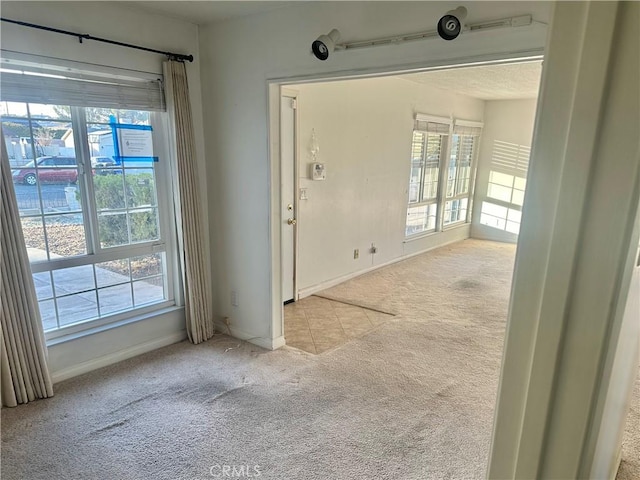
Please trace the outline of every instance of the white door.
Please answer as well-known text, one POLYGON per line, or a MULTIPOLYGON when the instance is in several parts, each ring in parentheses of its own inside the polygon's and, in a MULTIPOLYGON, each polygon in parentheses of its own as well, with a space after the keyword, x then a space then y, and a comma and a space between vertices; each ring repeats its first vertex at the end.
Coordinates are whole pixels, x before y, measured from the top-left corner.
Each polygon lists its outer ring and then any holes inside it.
POLYGON ((281 123, 280 127, 281 135, 280 143, 281 157, 281 216, 282 220, 281 227, 282 249, 281 253, 282 269, 282 300, 284 304, 295 300, 295 259, 296 215, 295 175, 296 170, 295 165, 295 105, 296 99, 284 95, 281 99, 281 123))

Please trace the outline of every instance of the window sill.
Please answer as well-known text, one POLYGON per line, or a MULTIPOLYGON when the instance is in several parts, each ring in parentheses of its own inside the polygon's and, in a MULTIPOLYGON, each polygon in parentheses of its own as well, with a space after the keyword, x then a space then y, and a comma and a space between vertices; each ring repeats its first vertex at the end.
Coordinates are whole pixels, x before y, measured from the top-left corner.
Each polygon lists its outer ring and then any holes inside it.
POLYGON ((60 335, 46 340, 47 347, 57 345, 76 340, 81 338, 100 333, 113 329, 128 325, 141 321, 150 319, 154 317, 164 315, 173 312, 183 310, 184 306, 171 306, 148 312, 142 313, 129 318, 118 321, 84 329, 80 331, 60 335))
POLYGON ((429 231, 431 232, 427 232, 414 235, 407 237, 406 236, 402 243, 409 243, 413 241, 418 240, 432 236, 442 232, 436 231, 429 231))
POLYGON ((426 238, 452 230, 453 230, 467 226, 470 226, 471 222, 458 222, 445 227, 440 231, 432 231, 424 233, 409 237, 405 237, 403 241, 404 244, 410 243, 414 241, 419 240, 426 238))

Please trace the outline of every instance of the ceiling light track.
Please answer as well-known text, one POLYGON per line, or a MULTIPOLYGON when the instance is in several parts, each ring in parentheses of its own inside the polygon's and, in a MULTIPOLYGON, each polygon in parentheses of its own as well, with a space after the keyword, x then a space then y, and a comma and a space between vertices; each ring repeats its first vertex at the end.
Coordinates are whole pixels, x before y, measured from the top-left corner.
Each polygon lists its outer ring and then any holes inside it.
MULTIPOLYGON (((337 51, 388 45, 399 44, 414 41, 442 37, 437 29, 396 36, 385 37, 361 41, 336 44, 334 49, 337 51)), ((523 15, 521 16, 511 17, 495 20, 465 25, 462 30, 465 34, 497 29, 504 28, 510 28, 528 26, 532 24, 533 20, 531 15, 523 15)))

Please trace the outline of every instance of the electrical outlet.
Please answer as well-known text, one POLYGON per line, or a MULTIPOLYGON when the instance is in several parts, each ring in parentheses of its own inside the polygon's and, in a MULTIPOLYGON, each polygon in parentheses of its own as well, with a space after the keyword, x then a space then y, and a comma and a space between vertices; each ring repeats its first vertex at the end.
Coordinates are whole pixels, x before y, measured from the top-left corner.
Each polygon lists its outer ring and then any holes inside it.
POLYGON ((377 252, 377 248, 374 243, 371 244, 370 253, 372 254, 376 254, 377 252))
POLYGON ((359 249, 354 249, 353 257, 354 259, 358 259, 359 257, 359 249))
POLYGON ((231 305, 236 307, 239 306, 239 302, 238 295, 237 291, 233 290, 235 291, 231 291, 231 305))

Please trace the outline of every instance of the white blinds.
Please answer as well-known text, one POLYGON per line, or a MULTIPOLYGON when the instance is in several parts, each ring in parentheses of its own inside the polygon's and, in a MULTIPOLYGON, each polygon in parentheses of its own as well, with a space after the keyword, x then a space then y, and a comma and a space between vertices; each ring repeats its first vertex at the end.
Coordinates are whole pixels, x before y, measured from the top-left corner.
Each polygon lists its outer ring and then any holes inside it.
POLYGON ((439 117, 418 113, 416 113, 414 125, 414 130, 424 132, 433 133, 441 135, 448 135, 450 130, 450 120, 445 117, 439 117))
POLYGON ((508 174, 526 177, 530 158, 531 148, 528 146, 511 143, 498 140, 495 140, 491 162, 492 169, 508 174))
POLYGON ((154 80, 142 79, 138 81, 126 80, 115 78, 102 78, 95 76, 70 77, 65 75, 50 75, 33 72, 3 69, 0 73, 0 100, 5 101, 38 103, 87 107, 120 108, 124 109, 162 111, 166 110, 161 80, 154 80))
POLYGON ((473 126, 461 124, 455 124, 454 127, 453 133, 458 135, 475 136, 481 136, 482 128, 478 126, 473 126))

